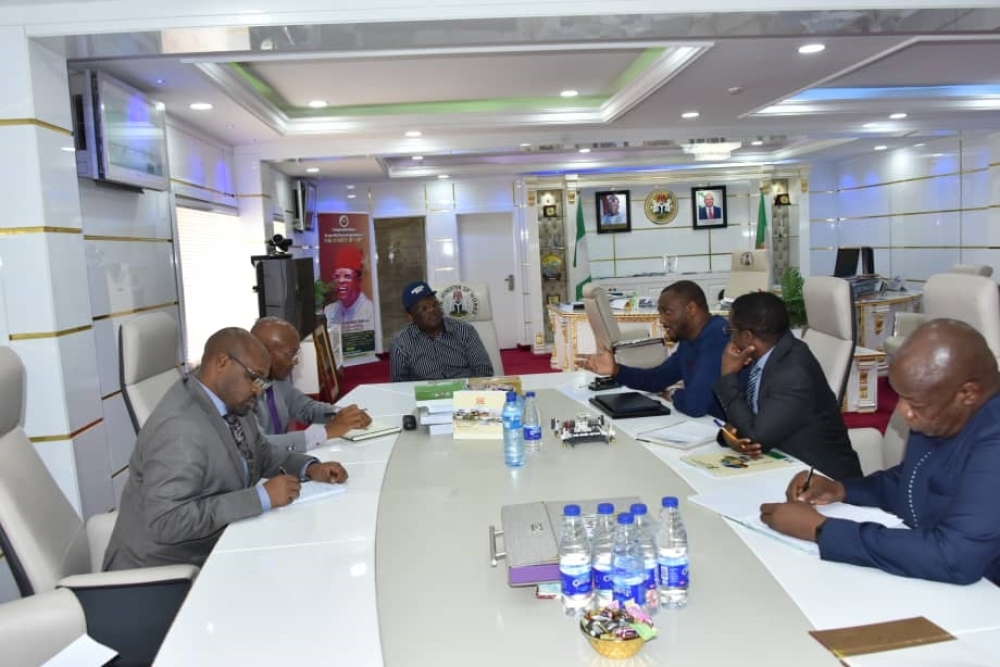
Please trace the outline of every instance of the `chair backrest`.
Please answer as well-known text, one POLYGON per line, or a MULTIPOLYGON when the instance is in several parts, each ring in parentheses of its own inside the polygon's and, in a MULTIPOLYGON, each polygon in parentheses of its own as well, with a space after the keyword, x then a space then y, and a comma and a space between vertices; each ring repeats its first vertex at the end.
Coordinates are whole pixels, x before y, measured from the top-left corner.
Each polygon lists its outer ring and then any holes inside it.
POLYGON ((909 435, 909 427, 903 416, 898 410, 894 410, 888 423, 883 438, 882 454, 884 470, 899 464, 902 460, 905 452, 906 443, 909 435))
POLYGON ((929 319, 944 317, 956 319, 969 324, 982 334, 994 355, 1000 356, 1000 294, 997 283, 991 279, 983 276, 953 273, 933 274, 925 283, 923 295, 923 310, 929 319))
POLYGON ((58 589, 0 605, 0 643, 4 648, 4 664, 10 667, 34 667, 45 663, 82 635, 87 632, 86 621, 83 610, 74 593, 66 589, 58 589))
POLYGON ((610 350, 622 338, 620 329, 614 315, 608 295, 603 288, 592 283, 588 283, 583 290, 583 299, 585 312, 594 334, 595 340, 598 347, 610 350))
POLYGON ((446 316, 465 321, 474 327, 479 335, 489 356, 495 375, 503 375, 504 371, 496 328, 494 323, 488 285, 484 283, 468 283, 460 282, 435 286, 434 288, 446 316))
POLYGON ((5 555, 21 594, 25 596, 54 589, 57 581, 66 576, 90 572, 90 554, 83 523, 50 474, 23 429, 22 413, 25 391, 25 372, 21 361, 13 351, 0 346, 0 547, 5 555))
POLYGON ((754 250, 750 251, 736 251, 732 253, 730 273, 724 294, 727 298, 734 299, 744 294, 759 291, 771 291, 773 283, 772 269, 770 255, 767 250, 754 250))
POLYGON ((803 298, 807 317, 808 327, 802 337, 819 362, 830 387, 840 404, 846 390, 856 344, 856 316, 851 285, 844 279, 826 276, 816 276, 805 279, 803 286, 803 298))
POLYGON ((119 362, 121 386, 127 410, 137 434, 167 390, 182 376, 178 367, 179 359, 178 330, 176 320, 163 311, 139 315, 121 324, 119 331, 119 362))
POLYGON ((969 264, 955 264, 950 268, 949 272, 962 274, 975 275, 986 277, 991 277, 993 273, 993 267, 989 265, 969 264))

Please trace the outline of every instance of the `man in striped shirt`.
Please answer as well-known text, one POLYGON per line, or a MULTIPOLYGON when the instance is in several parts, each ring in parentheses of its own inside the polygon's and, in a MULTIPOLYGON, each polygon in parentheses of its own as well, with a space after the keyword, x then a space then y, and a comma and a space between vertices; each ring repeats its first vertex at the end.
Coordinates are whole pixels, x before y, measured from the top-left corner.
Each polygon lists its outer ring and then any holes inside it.
POLYGON ((447 379, 469 377, 487 377, 493 375, 493 368, 484 346, 475 328, 467 323, 451 318, 444 317, 441 305, 430 286, 425 281, 413 281, 405 287, 402 294, 402 305, 409 315, 411 323, 395 335, 390 346, 390 378, 392 382, 447 379))

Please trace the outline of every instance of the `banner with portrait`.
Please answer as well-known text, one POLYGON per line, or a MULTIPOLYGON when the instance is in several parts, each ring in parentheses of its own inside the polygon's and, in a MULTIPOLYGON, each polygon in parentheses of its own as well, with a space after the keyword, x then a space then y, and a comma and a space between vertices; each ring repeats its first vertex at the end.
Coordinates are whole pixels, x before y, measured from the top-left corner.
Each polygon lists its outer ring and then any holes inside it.
POLYGON ((372 278, 371 243, 369 219, 368 214, 348 213, 318 213, 320 280, 326 285, 323 310, 328 326, 339 325, 342 336, 342 346, 344 357, 374 353, 375 349, 375 323, 376 311, 372 295, 372 278))

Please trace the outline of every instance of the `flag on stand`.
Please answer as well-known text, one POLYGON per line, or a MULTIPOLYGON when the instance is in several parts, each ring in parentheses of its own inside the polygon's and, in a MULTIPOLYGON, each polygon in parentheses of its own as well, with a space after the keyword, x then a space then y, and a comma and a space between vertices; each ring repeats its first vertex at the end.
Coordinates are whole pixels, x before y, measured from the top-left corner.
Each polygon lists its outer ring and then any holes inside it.
POLYGON ((765 197, 763 192, 761 192, 758 213, 755 248, 758 249, 764 249, 766 244, 767 232, 767 221, 765 197))
POLYGON ((582 203, 582 197, 577 193, 576 233, 573 264, 574 276, 577 280, 575 291, 575 300, 583 299, 583 287, 591 281, 589 259, 589 255, 587 250, 586 233, 582 203))

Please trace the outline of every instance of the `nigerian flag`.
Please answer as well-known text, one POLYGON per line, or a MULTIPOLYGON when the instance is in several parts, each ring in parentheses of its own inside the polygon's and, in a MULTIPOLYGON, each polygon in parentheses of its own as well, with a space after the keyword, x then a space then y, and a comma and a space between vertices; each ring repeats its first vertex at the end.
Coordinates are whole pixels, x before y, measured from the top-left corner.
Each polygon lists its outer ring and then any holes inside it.
POLYGON ((583 287, 591 281, 589 259, 587 248, 586 234, 582 204, 582 197, 577 193, 576 237, 573 262, 574 276, 577 280, 575 291, 575 300, 583 299, 583 287))
POLYGON ((763 192, 761 192, 758 213, 758 218, 756 232, 756 238, 755 249, 764 249, 766 244, 767 230, 767 221, 765 197, 763 192))

